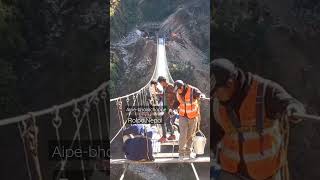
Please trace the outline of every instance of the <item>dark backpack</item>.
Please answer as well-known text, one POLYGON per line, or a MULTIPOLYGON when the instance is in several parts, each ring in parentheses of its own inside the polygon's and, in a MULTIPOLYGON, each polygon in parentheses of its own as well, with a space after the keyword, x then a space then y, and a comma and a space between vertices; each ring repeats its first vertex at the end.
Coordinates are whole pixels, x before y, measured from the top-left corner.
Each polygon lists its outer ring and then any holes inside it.
POLYGON ((146 132, 143 125, 137 124, 130 126, 124 130, 123 135, 127 135, 130 137, 124 143, 123 148, 123 152, 124 152, 127 159, 135 161, 145 160, 149 161, 154 160, 152 153, 153 152, 151 139, 147 136, 150 136, 150 133, 146 132))

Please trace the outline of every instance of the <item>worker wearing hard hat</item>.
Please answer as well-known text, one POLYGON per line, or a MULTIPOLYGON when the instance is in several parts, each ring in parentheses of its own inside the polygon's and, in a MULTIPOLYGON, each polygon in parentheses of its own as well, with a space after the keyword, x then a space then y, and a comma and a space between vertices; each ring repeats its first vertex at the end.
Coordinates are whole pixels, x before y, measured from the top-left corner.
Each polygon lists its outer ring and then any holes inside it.
MULTIPOLYGON (((288 121, 286 117, 291 116, 293 112, 304 113, 305 111, 303 105, 291 96, 279 85, 273 82, 252 74, 244 72, 227 59, 216 59, 211 64, 211 84, 212 88, 211 95, 215 98, 213 101, 213 117, 224 133, 220 141, 218 159, 221 166, 222 172, 219 179, 236 179, 279 180, 289 180, 287 161, 288 127, 288 121)), ((299 122, 295 119, 291 118, 295 122, 299 122)))
POLYGON ((199 102, 200 97, 202 94, 200 90, 185 83, 181 80, 177 80, 174 84, 177 100, 174 107, 178 107, 179 115, 179 126, 180 130, 179 147, 179 158, 186 158, 190 157, 191 153, 191 150, 192 140, 196 130, 199 117, 199 102))

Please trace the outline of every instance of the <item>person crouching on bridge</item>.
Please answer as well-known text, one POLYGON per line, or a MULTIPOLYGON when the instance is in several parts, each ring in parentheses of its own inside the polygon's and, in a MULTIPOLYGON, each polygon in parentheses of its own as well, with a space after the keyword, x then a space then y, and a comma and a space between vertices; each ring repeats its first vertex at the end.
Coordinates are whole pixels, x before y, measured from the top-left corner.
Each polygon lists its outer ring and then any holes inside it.
POLYGON ((222 170, 219 179, 224 180, 257 179, 255 180, 289 180, 287 157, 287 152, 289 120, 296 123, 300 120, 291 118, 293 112, 302 113, 306 112, 303 105, 286 92, 281 86, 269 80, 264 79, 256 75, 244 72, 227 59, 216 59, 211 64, 211 70, 213 74, 211 77, 212 94, 214 98, 213 105, 213 113, 215 121, 224 132, 220 141, 218 148, 218 160, 222 170))
POLYGON ((173 84, 170 84, 165 77, 161 76, 159 76, 158 79, 158 81, 163 88, 162 105, 165 109, 164 108, 164 113, 162 117, 163 123, 162 125, 161 123, 162 128, 162 132, 163 132, 162 136, 159 140, 159 142, 166 142, 167 139, 169 140, 175 140, 176 138, 174 134, 174 132, 172 124, 174 123, 175 117, 174 115, 173 117, 173 107, 175 100, 175 95, 174 88, 173 84), (167 126, 167 130, 170 132, 170 136, 167 138, 167 133, 166 128, 167 126))
POLYGON ((179 159, 185 158, 189 158, 191 154, 191 148, 196 129, 200 114, 199 111, 199 101, 201 94, 200 90, 185 83, 181 80, 177 80, 174 84, 176 95, 177 100, 174 105, 174 109, 179 108, 179 126, 180 130, 179 147, 179 159))

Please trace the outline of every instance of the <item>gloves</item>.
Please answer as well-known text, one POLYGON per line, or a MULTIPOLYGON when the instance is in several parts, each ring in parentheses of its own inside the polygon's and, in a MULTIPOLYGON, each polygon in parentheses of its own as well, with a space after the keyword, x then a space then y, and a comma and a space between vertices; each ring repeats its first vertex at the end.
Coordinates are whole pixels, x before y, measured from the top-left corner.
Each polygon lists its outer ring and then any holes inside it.
POLYGON ((293 113, 299 113, 304 114, 305 112, 305 110, 303 106, 299 104, 293 103, 291 104, 289 104, 286 109, 287 116, 289 117, 291 122, 296 123, 298 123, 302 121, 302 119, 297 119, 293 117, 293 113))

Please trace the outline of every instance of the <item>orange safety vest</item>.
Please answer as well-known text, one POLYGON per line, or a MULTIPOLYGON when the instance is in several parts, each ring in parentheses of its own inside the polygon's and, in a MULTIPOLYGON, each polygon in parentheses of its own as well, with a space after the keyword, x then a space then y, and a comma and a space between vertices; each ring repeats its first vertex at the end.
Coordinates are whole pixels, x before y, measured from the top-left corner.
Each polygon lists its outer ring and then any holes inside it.
POLYGON ((182 116, 187 117, 190 119, 192 119, 198 116, 199 114, 199 107, 198 100, 194 99, 193 98, 193 88, 192 88, 189 86, 188 85, 187 91, 184 97, 180 97, 182 96, 177 92, 176 96, 178 101, 179 101, 180 105, 179 106, 179 115, 182 116))
POLYGON ((283 149, 284 144, 280 129, 279 121, 275 120, 271 120, 266 117, 264 105, 264 85, 253 78, 251 86, 249 88, 248 93, 240 106, 238 122, 240 126, 236 127, 232 121, 230 116, 227 111, 227 108, 219 104, 216 106, 215 115, 217 121, 225 131, 225 134, 221 141, 221 149, 219 155, 219 159, 223 170, 232 173, 238 173, 240 170, 239 163, 240 165, 240 158, 242 157, 249 176, 254 179, 261 180, 269 178, 276 174, 283 164, 285 155, 283 149), (259 125, 261 126, 259 130, 259 125))

